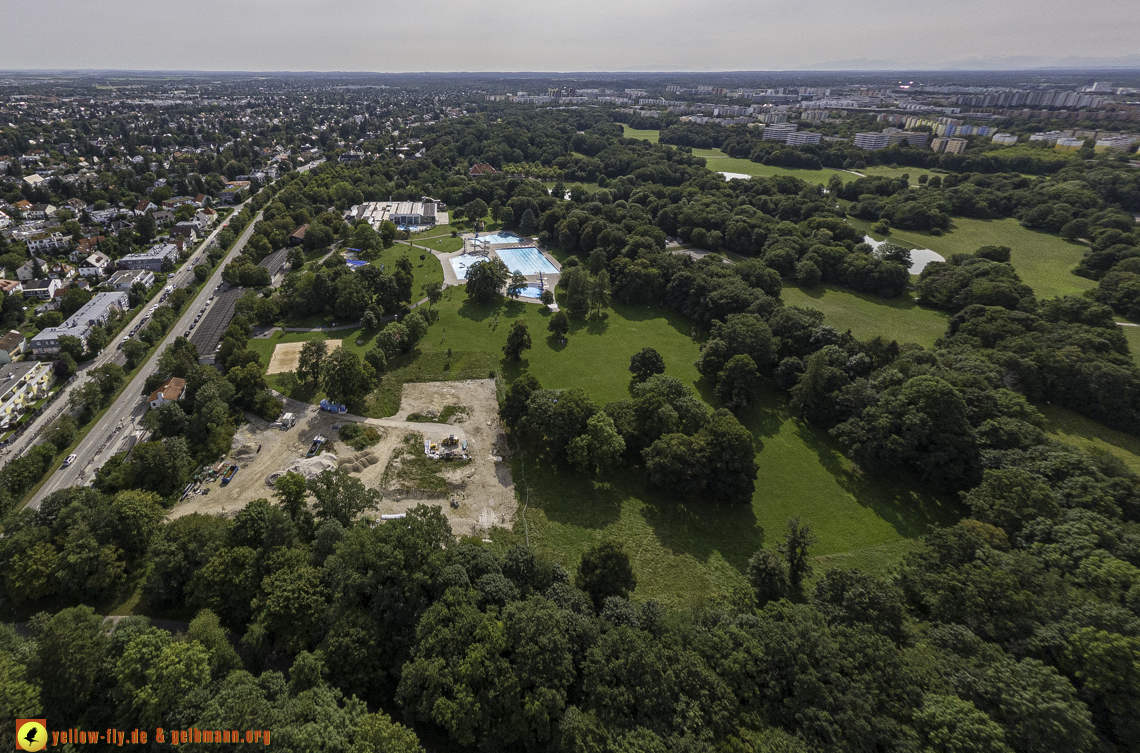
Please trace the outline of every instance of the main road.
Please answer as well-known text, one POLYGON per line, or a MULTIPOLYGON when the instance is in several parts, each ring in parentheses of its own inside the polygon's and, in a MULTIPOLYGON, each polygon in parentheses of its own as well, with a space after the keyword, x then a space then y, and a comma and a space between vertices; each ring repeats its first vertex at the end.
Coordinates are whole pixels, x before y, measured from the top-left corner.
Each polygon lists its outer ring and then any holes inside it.
MULTIPOLYGON (((217 266, 213 274, 200 289, 198 295, 184 306, 182 316, 173 326, 132 380, 74 451, 76 458, 69 467, 56 469, 27 504, 36 510, 46 496, 62 488, 86 484, 94 478, 95 473, 108 458, 126 448, 128 438, 142 427, 139 421, 147 409, 147 404, 142 398, 143 387, 148 376, 156 370, 158 360, 163 350, 190 327, 205 301, 213 296, 216 286, 220 284, 222 269, 239 253, 252 234, 256 223, 262 216, 258 212, 235 243, 232 250, 217 266)), ((107 349, 113 353, 119 352, 110 344, 107 349)), ((146 313, 140 313, 134 324, 146 313)), ((241 210, 239 206, 231 217, 241 210)), ((203 252, 208 244, 202 244, 203 252)))
MULTIPOLYGON (((25 431, 5 448, 0 456, 0 466, 19 456, 33 445, 48 426, 63 412, 68 409, 68 399, 73 392, 89 380, 87 374, 91 369, 110 363, 115 363, 121 366, 125 365, 125 358, 119 348, 123 332, 128 332, 141 325, 150 315, 150 309, 144 306, 136 315, 134 319, 126 324, 117 336, 93 359, 83 364, 72 382, 63 387, 56 395, 54 401, 35 417, 25 431)), ((198 247, 196 251, 168 278, 165 284, 181 287, 192 279, 195 262, 206 253, 224 226, 228 225, 228 220, 219 225, 198 247)), ((240 205, 235 208, 235 213, 241 209, 240 205)))

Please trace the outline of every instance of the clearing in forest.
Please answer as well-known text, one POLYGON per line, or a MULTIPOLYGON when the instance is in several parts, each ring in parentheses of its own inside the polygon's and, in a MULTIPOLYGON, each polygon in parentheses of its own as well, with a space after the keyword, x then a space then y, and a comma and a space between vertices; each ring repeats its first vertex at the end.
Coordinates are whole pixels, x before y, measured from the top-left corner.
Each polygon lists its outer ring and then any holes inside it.
MULTIPOLYGON (((283 343, 276 345, 269 363, 267 374, 274 374, 292 372, 296 370, 301 350, 304 345, 303 341, 293 343, 283 343)), ((327 340, 327 349, 329 353, 342 344, 340 339, 327 340)))

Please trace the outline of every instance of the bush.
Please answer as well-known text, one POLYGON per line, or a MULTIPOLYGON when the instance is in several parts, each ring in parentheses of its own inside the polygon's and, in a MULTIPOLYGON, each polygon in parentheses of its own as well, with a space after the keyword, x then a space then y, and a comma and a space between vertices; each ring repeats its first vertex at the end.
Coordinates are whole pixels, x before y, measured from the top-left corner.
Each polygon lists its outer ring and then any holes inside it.
POLYGON ((363 450, 378 443, 381 437, 378 431, 373 427, 360 424, 350 423, 341 427, 339 431, 340 440, 357 451, 363 450))

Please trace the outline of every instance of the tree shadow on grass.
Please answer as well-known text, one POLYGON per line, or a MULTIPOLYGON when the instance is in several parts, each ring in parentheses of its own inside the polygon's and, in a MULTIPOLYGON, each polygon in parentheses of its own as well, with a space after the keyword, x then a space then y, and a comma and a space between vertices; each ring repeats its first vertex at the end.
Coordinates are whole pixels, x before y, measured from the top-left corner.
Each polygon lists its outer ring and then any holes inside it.
MULTIPOLYGON (((529 504, 542 510, 547 519, 552 522, 592 529, 601 529, 617 523, 621 516, 622 502, 627 495, 623 493, 621 479, 624 473, 616 474, 616 478, 605 481, 598 481, 563 466, 546 457, 536 458, 529 454, 525 460, 526 480, 530 491, 529 504)), ((521 480, 516 477, 516 485, 521 480)))
POLYGON ((589 334, 594 335, 604 335, 608 330, 610 325, 608 312, 598 312, 590 315, 587 319, 586 329, 589 334))
POLYGON ((664 306, 655 304, 639 305, 631 305, 615 303, 610 306, 615 313, 631 322, 640 322, 658 320, 664 320, 677 332, 687 338, 692 338, 697 333, 697 341, 701 339, 694 323, 677 312, 664 306))
POLYGON ((737 415, 738 419, 756 438, 754 443, 758 453, 764 448, 760 437, 775 437, 789 417, 787 395, 774 384, 762 378, 756 400, 737 415))
POLYGON ((965 513, 965 509, 954 494, 924 486, 912 477, 897 474, 890 477, 864 472, 857 468, 849 468, 839 443, 818 428, 797 420, 794 427, 798 438, 818 456, 821 464, 836 480, 838 484, 862 506, 869 508, 904 537, 914 538, 926 535, 932 527, 944 527, 956 523, 965 513))
POLYGON ((556 352, 561 352, 567 348, 568 344, 568 339, 550 334, 545 339, 548 348, 556 352))
POLYGON ((758 522, 751 504, 733 504, 701 499, 674 499, 664 496, 661 491, 648 488, 648 482, 639 496, 644 501, 643 514, 663 548, 675 555, 687 554, 704 563, 715 553, 719 553, 732 567, 743 573, 752 554, 764 545, 766 532, 758 522))

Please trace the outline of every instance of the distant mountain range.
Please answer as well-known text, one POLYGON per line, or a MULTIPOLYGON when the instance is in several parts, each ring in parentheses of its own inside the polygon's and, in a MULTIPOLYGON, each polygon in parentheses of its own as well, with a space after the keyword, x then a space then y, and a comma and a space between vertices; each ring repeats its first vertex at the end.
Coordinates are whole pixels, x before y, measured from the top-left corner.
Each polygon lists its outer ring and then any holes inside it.
POLYGON ((875 70, 880 71, 903 70, 946 71, 963 70, 1032 70, 1041 69, 1062 70, 1085 69, 1140 69, 1140 54, 1111 57, 1070 56, 1062 58, 1053 58, 1038 56, 1012 56, 978 57, 947 61, 912 61, 907 63, 897 60, 858 58, 826 61, 815 65, 805 66, 806 70, 875 70))

